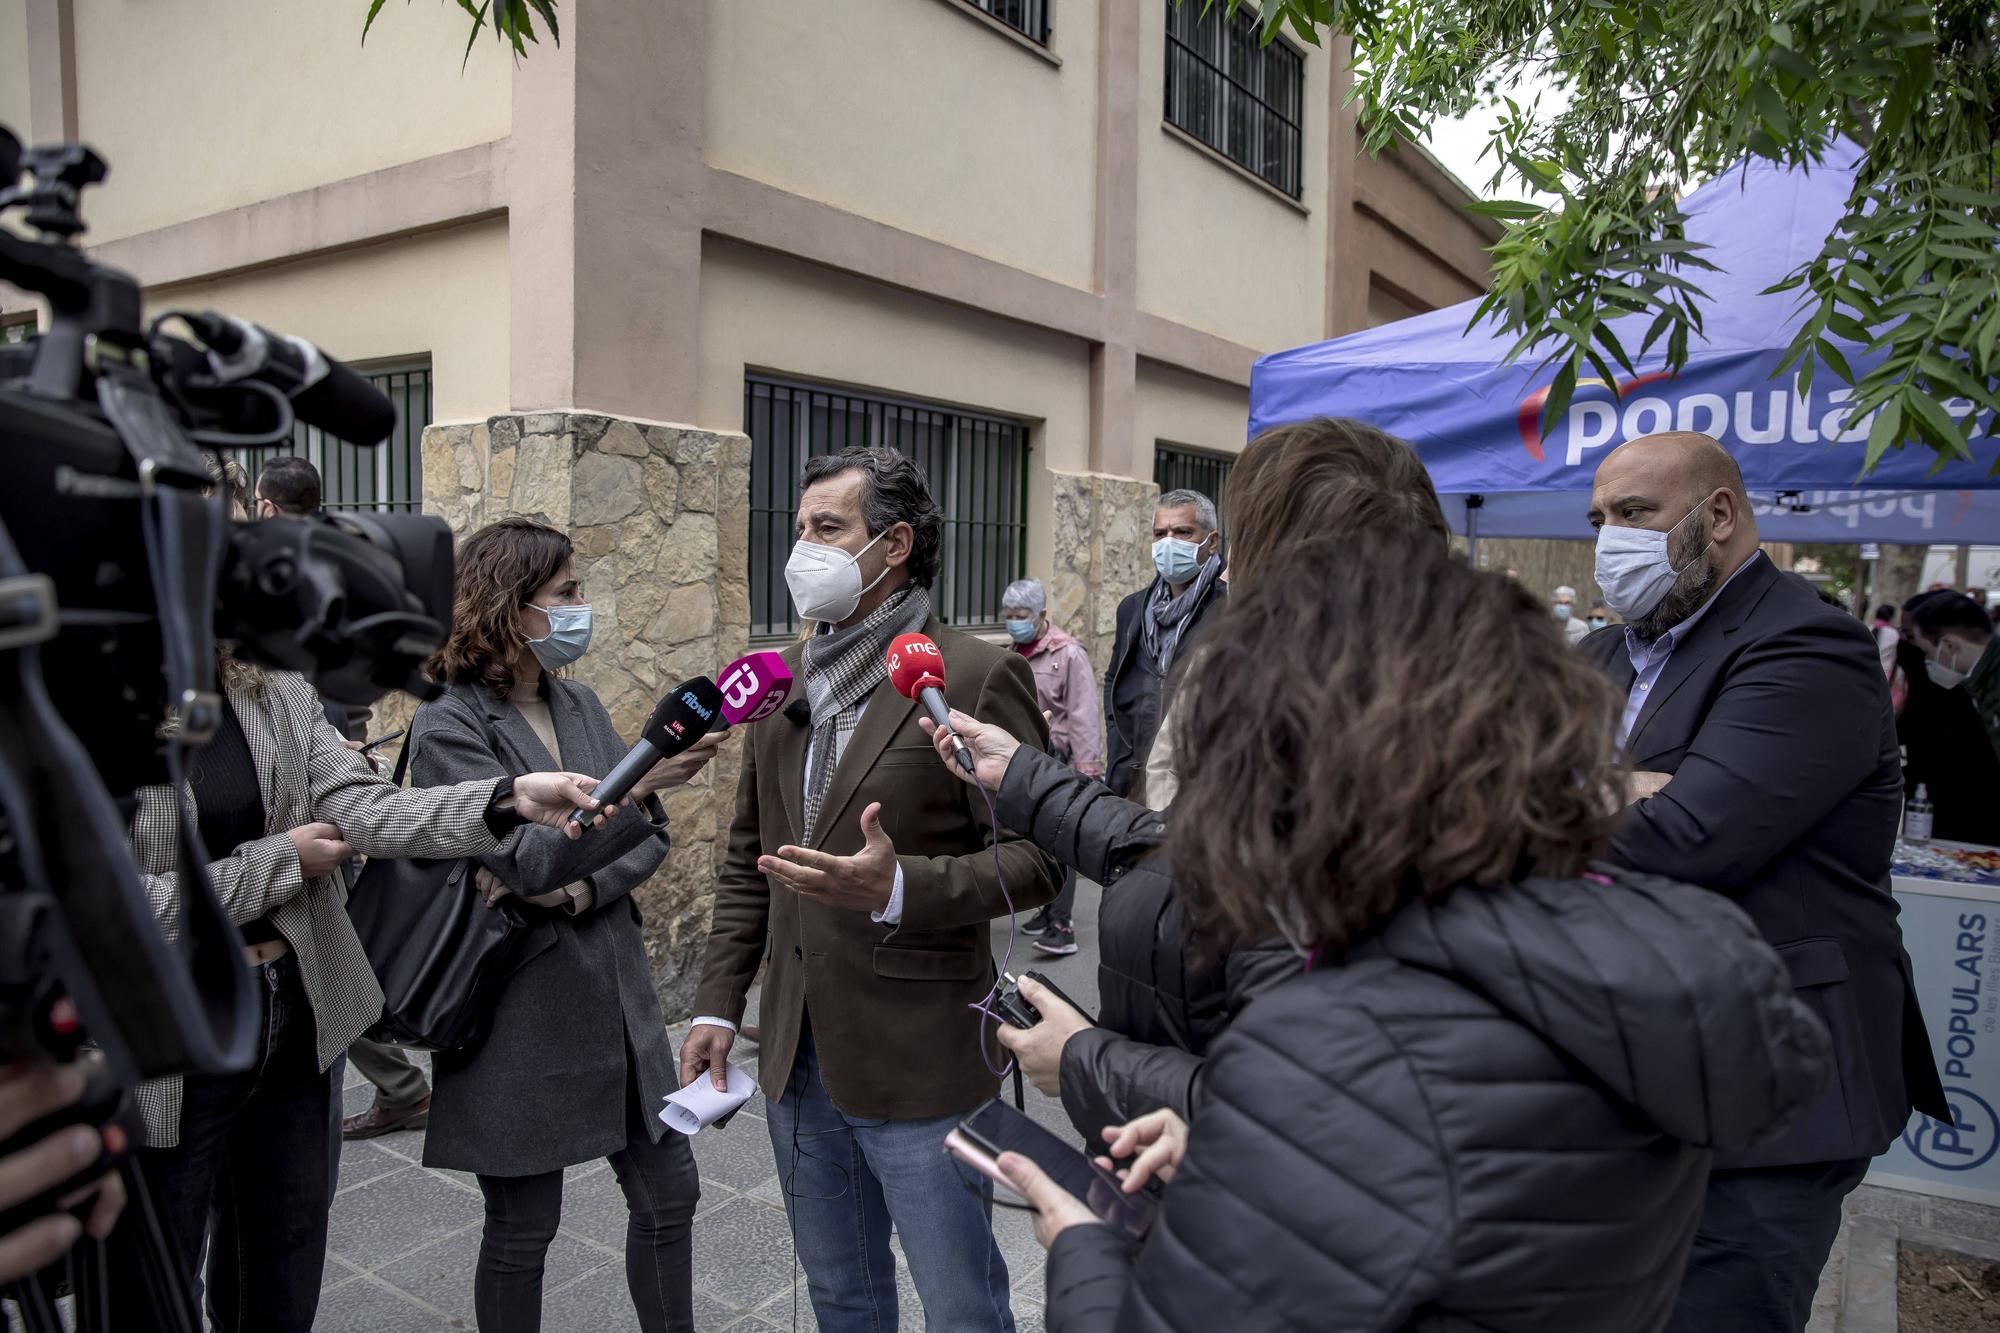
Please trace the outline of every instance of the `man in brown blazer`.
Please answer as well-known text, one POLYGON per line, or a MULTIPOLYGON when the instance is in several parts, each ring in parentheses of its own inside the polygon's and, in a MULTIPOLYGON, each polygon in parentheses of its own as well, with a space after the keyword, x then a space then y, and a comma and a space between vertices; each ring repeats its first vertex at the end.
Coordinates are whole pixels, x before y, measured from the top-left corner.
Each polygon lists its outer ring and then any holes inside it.
POLYGON ((988 924, 1002 914, 1048 903, 1061 884, 1061 868, 1026 841, 992 826, 975 788, 950 780, 916 721, 923 711, 889 685, 884 655, 895 636, 922 631, 940 646, 950 704, 1047 746, 1030 670, 1017 654, 943 627, 930 610, 929 590, 939 570, 942 519, 920 467, 893 449, 857 449, 808 461, 787 585, 812 634, 786 652, 805 705, 750 731, 693 1028, 681 1051, 683 1083, 709 1069, 719 1084, 759 961, 770 959, 761 1002, 760 1079, 786 1200, 820 1329, 828 1333, 896 1328, 898 1303, 889 1231, 898 1232, 930 1329, 1012 1331, 1006 1268, 991 1234, 991 1186, 944 1154, 943 1138, 961 1117, 997 1092, 1003 1052, 976 1010, 995 978, 988 924))

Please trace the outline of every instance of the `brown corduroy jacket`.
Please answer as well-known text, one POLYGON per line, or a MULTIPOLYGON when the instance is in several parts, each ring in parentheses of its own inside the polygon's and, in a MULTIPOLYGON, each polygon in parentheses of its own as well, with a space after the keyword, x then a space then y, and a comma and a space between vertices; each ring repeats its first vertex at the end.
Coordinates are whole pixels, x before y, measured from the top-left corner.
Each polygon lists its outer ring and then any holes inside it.
MULTIPOLYGON (((924 712, 885 683, 875 691, 834 773, 811 847, 837 855, 853 855, 863 846, 860 813, 876 801, 905 878, 901 924, 876 924, 868 913, 802 899, 758 871, 758 857, 799 840, 809 728, 780 715, 753 727, 746 741, 737 801, 695 1013, 740 1022, 760 959, 770 958, 761 998, 760 1084, 767 1097, 781 1101, 808 1015, 827 1092, 844 1112, 867 1118, 917 1119, 970 1112, 999 1088, 980 1055, 979 1016, 969 1006, 983 998, 994 975, 988 923, 1006 914, 986 803, 978 791, 947 773, 916 721, 924 712)), ((1028 665, 1015 653, 943 627, 934 617, 924 630, 942 650, 948 704, 1044 749, 1048 737, 1028 665)), ((1061 867, 1023 838, 1001 829, 996 856, 1015 910, 1027 911, 1053 900, 1062 882, 1061 867)), ((783 653, 794 674, 801 674, 799 644, 783 653)), ((1005 1052, 988 1038, 996 1060, 1005 1052)))

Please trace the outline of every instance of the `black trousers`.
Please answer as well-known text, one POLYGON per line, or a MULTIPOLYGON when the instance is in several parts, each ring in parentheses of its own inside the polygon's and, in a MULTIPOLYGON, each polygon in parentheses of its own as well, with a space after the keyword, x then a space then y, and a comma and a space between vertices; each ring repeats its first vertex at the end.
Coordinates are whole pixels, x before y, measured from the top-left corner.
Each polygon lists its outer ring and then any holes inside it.
POLYGON ((1075 869, 1066 868, 1064 883, 1059 893, 1047 909, 1051 920, 1066 925, 1072 924, 1078 879, 1075 869))
MULTIPOLYGON (((629 1204, 626 1261, 628 1285, 642 1333, 693 1333, 692 1220, 700 1196, 697 1169, 687 1136, 669 1131, 655 1144, 642 1118, 636 1083, 627 1082, 628 1144, 607 1159, 629 1204)), ((477 1180, 485 1199, 486 1216, 474 1286, 476 1322, 482 1333, 540 1333, 545 1255, 560 1225, 564 1171, 517 1177, 478 1175, 477 1180)))
POLYGON ((335 1137, 328 1114, 331 1082, 318 1065, 315 1023, 295 960, 290 955, 255 969, 263 1018, 257 1056, 249 1069, 230 1075, 186 1075, 178 1147, 140 1149, 139 1160, 183 1269, 194 1286, 205 1234, 210 1242, 205 1287, 208 1317, 217 1333, 309 1333, 317 1311, 332 1189, 327 1166, 335 1137))
POLYGON ((1713 1171, 1676 1309, 1667 1326, 1668 1333, 1799 1333, 1807 1325, 1820 1274, 1841 1224, 1843 1199, 1859 1184, 1870 1162, 1865 1158, 1814 1164, 1713 1171))

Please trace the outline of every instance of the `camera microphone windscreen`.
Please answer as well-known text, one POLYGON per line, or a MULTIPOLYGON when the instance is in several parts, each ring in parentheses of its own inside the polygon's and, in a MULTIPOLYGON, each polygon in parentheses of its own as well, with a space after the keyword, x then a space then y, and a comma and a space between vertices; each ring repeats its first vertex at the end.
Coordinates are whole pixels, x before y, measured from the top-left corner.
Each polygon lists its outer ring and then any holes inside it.
MULTIPOLYGON (((591 794, 603 805, 622 801, 639 781, 658 761, 683 752, 719 723, 723 703, 720 690, 712 679, 702 675, 675 686, 661 699, 649 717, 638 740, 616 766, 601 779, 591 794)), ((586 813, 580 808, 571 812, 571 823, 586 823, 586 813)))
POLYGON ((381 390, 304 339, 277 334, 251 322, 209 312, 181 313, 181 317, 210 349, 210 361, 219 379, 226 383, 244 379, 260 380, 287 395, 297 420, 346 441, 366 448, 380 444, 393 433, 396 423, 396 407, 381 390))
POLYGON ((722 673, 718 685, 721 694, 724 723, 731 726, 761 721, 777 713, 790 695, 794 679, 791 671, 780 654, 768 650, 748 653, 730 663, 722 673))
POLYGON ((292 396, 293 409, 297 419, 343 440, 366 448, 385 442, 396 429, 396 409, 388 397, 362 376, 322 354, 327 373, 292 396))

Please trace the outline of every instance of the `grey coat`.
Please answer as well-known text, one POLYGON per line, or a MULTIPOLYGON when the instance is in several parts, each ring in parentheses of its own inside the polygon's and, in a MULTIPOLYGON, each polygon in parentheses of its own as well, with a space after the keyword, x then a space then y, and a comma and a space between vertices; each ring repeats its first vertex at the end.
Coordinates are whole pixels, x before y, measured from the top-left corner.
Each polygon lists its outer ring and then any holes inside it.
MULTIPOLYGON (((532 1175, 607 1156, 628 1144, 628 1082, 635 1080, 647 1130, 656 1142, 667 1131, 655 1113, 677 1085, 675 1061, 653 986, 632 891, 661 865, 670 846, 663 809, 651 798, 572 842, 558 830, 535 825, 517 829, 480 861, 520 896, 531 896, 583 879, 592 884, 594 905, 579 916, 550 911, 549 942, 508 979, 484 1042, 469 1052, 437 1055, 424 1165, 500 1176, 532 1175)), ((558 766, 517 708, 478 687, 459 686, 417 709, 412 725, 412 785, 427 786, 559 768, 602 777, 628 750, 596 695, 580 683, 544 676, 545 692, 563 759, 558 766), (481 711, 501 743, 496 756, 482 733, 481 711)))

